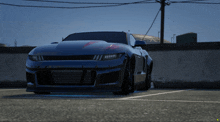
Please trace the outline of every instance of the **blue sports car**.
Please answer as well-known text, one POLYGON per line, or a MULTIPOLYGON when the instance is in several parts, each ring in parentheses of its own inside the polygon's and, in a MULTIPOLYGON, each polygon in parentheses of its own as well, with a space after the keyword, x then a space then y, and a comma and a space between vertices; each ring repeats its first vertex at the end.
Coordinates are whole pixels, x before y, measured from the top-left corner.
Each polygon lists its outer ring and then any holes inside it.
POLYGON ((126 95, 134 92, 135 89, 148 90, 151 84, 151 74, 153 66, 153 61, 145 49, 144 51, 141 47, 147 44, 143 41, 136 41, 132 34, 125 32, 115 32, 103 31, 101 32, 88 32, 74 33, 69 35, 60 42, 54 42, 49 45, 39 46, 30 51, 26 63, 27 92, 33 92, 36 94, 48 94, 52 92, 62 92, 85 91, 95 92, 96 91, 113 92, 113 94, 121 94, 126 95))

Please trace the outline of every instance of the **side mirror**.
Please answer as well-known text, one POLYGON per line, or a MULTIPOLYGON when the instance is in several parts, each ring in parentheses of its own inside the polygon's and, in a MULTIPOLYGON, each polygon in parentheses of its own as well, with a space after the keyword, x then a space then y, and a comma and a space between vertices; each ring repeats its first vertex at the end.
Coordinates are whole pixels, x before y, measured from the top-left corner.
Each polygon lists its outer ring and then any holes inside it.
POLYGON ((53 42, 50 44, 58 44, 58 42, 53 42))
POLYGON ((146 46, 147 45, 145 41, 136 41, 135 44, 135 46, 146 46))

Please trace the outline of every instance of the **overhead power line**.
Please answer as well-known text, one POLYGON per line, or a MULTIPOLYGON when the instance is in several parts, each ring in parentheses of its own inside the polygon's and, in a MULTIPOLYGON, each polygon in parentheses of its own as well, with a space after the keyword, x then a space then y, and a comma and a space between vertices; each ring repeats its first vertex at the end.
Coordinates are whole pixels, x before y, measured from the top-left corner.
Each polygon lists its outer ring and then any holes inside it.
MULTIPOLYGON (((153 3, 157 3, 156 1, 152 0, 146 0, 134 2, 126 3, 105 3, 101 2, 103 3, 95 2, 71 2, 57 1, 35 0, 24 0, 27 1, 31 1, 46 2, 63 3, 80 4, 109 4, 107 5, 90 6, 71 7, 59 6, 44 6, 28 5, 22 5, 6 3, 1 3, 0 1, 0 5, 12 6, 16 7, 20 7, 35 8, 51 8, 68 9, 74 9, 91 8, 108 7, 114 7, 126 5, 137 4, 144 4, 153 3), (153 2, 150 2, 151 1, 153 2)), ((220 3, 204 2, 197 2, 200 1, 206 1, 204 0, 193 0, 189 1, 190 0, 186 1, 171 1, 173 2, 168 1, 171 3, 185 3, 202 4, 220 4, 220 3)))
MULTIPOLYGON (((74 4, 131 4, 146 3, 156 3, 154 2, 148 2, 151 1, 155 1, 155 0, 146 0, 134 2, 130 2, 130 3, 129 2, 125 3, 112 3, 106 2, 108 3, 104 2, 75 2, 61 1, 45 0, 24 0, 24 1, 39 2, 55 3, 63 3, 74 4)), ((184 1, 168 1, 171 3, 191 3, 206 4, 220 4, 220 3, 203 2, 200 1, 208 1, 206 0, 186 0, 184 1)), ((160 1, 161 0, 157 0, 156 1, 160 1)))
POLYGON ((199 4, 220 4, 220 3, 216 3, 208 2, 201 2, 187 1, 173 1, 170 3, 186 3, 199 4))
MULTIPOLYGON (((166 2, 171 3, 186 3, 199 4, 220 4, 220 3, 206 2, 208 0, 192 0, 178 1, 169 1, 169 0, 166 2)), ((155 1, 159 2, 162 0, 157 0, 155 1)))
POLYGON ((150 27, 144 36, 141 40, 142 41, 148 33, 153 25, 161 9, 162 8, 160 8, 155 17, 150 27))
POLYGON ((135 4, 151 3, 157 3, 155 2, 147 2, 144 0, 145 1, 140 1, 128 3, 123 3, 108 5, 91 6, 87 6, 75 7, 64 7, 50 6, 42 6, 28 5, 21 5, 6 3, 1 3, 0 1, 0 5, 4 5, 18 7, 28 7, 43 8, 52 8, 67 9, 74 9, 87 8, 91 8, 106 7, 113 7, 126 5, 135 4))
POLYGON ((104 2, 74 2, 64 1, 60 1, 46 0, 24 0, 24 1, 39 2, 55 3, 60 3, 75 4, 128 4, 143 3, 149 1, 155 1, 153 0, 146 0, 134 2, 120 3, 114 3, 106 2, 108 3, 104 2))

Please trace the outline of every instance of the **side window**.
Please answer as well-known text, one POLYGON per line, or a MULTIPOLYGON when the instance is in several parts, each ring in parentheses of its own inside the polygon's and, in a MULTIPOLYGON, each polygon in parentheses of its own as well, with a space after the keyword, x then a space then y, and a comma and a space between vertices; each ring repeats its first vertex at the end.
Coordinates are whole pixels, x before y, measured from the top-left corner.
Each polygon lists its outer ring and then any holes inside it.
POLYGON ((130 34, 130 42, 131 46, 134 46, 135 45, 135 41, 136 41, 134 37, 133 38, 132 34, 130 34))

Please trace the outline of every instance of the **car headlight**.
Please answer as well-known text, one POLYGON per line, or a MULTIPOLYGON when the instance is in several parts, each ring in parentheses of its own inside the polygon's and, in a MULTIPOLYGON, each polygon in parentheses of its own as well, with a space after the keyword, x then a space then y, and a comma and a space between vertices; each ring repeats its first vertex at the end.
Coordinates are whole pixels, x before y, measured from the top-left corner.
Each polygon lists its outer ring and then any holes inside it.
POLYGON ((43 61, 43 59, 44 61, 43 56, 39 55, 30 55, 28 56, 30 60, 35 61, 43 61))
POLYGON ((119 58, 124 54, 121 53, 119 54, 113 54, 99 55, 95 55, 93 59, 94 60, 111 60, 119 58))
POLYGON ((111 54, 109 55, 104 55, 103 60, 108 60, 115 59, 119 56, 116 54, 111 54))

